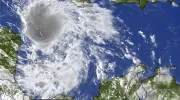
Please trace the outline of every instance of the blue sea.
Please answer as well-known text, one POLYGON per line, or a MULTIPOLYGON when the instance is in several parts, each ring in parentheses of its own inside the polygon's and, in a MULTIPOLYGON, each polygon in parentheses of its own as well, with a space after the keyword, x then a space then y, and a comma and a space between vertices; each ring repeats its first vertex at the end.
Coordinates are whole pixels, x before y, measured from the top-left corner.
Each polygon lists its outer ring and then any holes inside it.
MULTIPOLYGON (((123 40, 124 39, 129 39, 135 44, 132 46, 127 44, 127 45, 131 52, 136 52, 136 56, 140 59, 142 63, 146 65, 147 69, 146 73, 144 74, 144 78, 154 75, 154 68, 167 65, 170 66, 176 66, 176 70, 171 70, 171 74, 177 81, 177 83, 180 83, 180 16, 179 18, 180 12, 180 7, 174 7, 168 2, 148 3, 145 9, 141 10, 137 4, 124 4, 120 5, 107 1, 102 4, 102 1, 94 1, 104 8, 111 9, 113 12, 113 16, 117 18, 117 17, 123 19, 123 24, 118 21, 114 20, 114 26, 120 31, 121 35, 119 39, 123 40), (155 35, 155 39, 156 41, 157 47, 152 44, 150 40, 150 35, 155 35), (145 41, 138 33, 138 31, 142 31, 146 35, 147 43, 145 41), (153 61, 150 54, 153 50, 155 53, 155 58, 153 61), (156 65, 161 58, 161 62, 159 66, 156 65)), ((95 71, 95 64, 96 60, 92 56, 92 60, 89 66, 90 66, 88 76, 89 76, 86 82, 82 83, 78 89, 72 91, 69 95, 75 98, 85 98, 89 100, 98 95, 99 86, 101 82, 96 80, 95 71), (94 78, 96 82, 94 85, 94 78)), ((19 16, 11 8, 10 10, 11 4, 11 0, 4 0, 5 2, 9 2, 9 7, 0 0, 0 25, 7 27, 18 33, 20 33, 17 27, 21 27, 21 21, 19 16)), ((133 63, 132 61, 123 59, 119 59, 119 57, 107 55, 107 57, 111 62, 115 61, 117 66, 115 72, 116 73, 107 72, 109 77, 116 76, 121 76, 125 75, 127 70, 133 63)), ((122 52, 116 45, 111 42, 107 41, 105 45, 98 45, 112 51, 116 53, 122 52)))

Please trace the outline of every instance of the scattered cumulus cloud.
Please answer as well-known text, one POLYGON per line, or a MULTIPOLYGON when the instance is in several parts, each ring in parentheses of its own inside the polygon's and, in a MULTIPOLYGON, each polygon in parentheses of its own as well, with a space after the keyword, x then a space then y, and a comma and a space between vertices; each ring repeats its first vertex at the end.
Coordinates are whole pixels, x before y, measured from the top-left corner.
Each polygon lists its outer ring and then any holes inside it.
POLYGON ((139 36, 140 35, 145 39, 146 39, 146 35, 140 30, 141 31, 138 31, 139 36))

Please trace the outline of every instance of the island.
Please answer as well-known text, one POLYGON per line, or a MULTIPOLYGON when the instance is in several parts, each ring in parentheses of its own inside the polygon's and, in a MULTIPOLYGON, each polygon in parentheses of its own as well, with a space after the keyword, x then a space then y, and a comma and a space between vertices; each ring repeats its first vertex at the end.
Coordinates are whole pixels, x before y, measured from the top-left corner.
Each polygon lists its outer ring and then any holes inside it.
MULTIPOLYGON (((114 2, 118 4, 123 4, 136 3, 140 6, 141 9, 144 9, 146 6, 148 2, 150 2, 155 3, 159 1, 160 0, 111 0, 114 2)), ((174 1, 175 0, 168 0, 168 1, 171 5, 174 1)))
MULTIPOLYGON (((141 100, 139 99, 146 100, 178 100, 180 97, 180 85, 176 83, 176 80, 169 74, 169 70, 173 69, 170 67, 162 67, 156 68, 154 71, 157 73, 153 76, 149 77, 145 79, 141 79, 140 76, 144 73, 146 69, 145 65, 141 64, 134 68, 130 68, 129 72, 124 76, 120 77, 115 77, 111 79, 113 80, 107 80, 103 82, 100 86, 99 91, 99 95, 93 99, 96 100, 141 100)), ((173 70, 175 70, 174 67, 173 70)))
MULTIPOLYGON (((109 0, 116 3, 117 4, 130 4, 134 3, 138 4, 141 9, 143 10, 146 6, 149 1, 151 3, 164 2, 160 0, 109 0)), ((91 3, 90 0, 72 0, 72 4, 73 3, 78 7, 92 7, 93 5, 92 1, 91 3)), ((171 5, 180 6, 180 3, 175 3, 175 1, 173 0, 168 0, 165 2, 169 2, 171 5)))

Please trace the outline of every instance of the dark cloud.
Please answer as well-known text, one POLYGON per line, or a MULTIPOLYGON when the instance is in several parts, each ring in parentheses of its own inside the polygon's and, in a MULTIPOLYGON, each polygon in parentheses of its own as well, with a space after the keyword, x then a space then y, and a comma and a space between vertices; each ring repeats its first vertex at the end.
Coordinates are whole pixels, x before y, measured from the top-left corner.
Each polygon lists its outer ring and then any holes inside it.
POLYGON ((60 33, 61 28, 62 30, 63 23, 65 19, 65 17, 60 13, 53 14, 49 12, 51 11, 51 10, 49 5, 46 5, 38 3, 36 5, 32 6, 28 12, 26 19, 25 19, 27 23, 27 32, 26 32, 31 39, 35 42, 41 45, 43 45, 50 44, 52 40, 54 40, 60 33))

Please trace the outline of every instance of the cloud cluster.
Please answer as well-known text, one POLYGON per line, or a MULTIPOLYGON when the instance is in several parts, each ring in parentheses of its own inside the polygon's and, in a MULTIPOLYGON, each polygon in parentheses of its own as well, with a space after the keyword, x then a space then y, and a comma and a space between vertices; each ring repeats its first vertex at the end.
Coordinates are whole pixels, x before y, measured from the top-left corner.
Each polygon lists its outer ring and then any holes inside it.
POLYGON ((60 12, 55 13, 52 14, 50 13, 52 9, 51 10, 51 5, 47 5, 42 3, 43 2, 40 2, 33 5, 32 5, 30 9, 28 9, 26 18, 25 19, 27 28, 26 33, 33 42, 41 46, 46 46, 50 44, 51 44, 52 41, 61 34, 61 30, 63 26, 66 19, 66 17, 60 12))
MULTIPOLYGON (((43 99, 48 99, 53 97, 58 94, 67 94, 72 90, 77 88, 82 82, 87 81, 88 73, 89 65, 91 61, 91 57, 94 56, 97 61, 97 67, 105 67, 107 64, 100 64, 107 58, 100 58, 106 53, 107 53, 106 49, 102 49, 86 40, 89 39, 98 44, 103 44, 106 42, 103 40, 110 40, 114 38, 118 33, 113 27, 111 11, 107 9, 99 7, 98 3, 90 7, 79 8, 73 3, 69 1, 43 0, 32 2, 23 9, 20 14, 24 25, 22 35, 23 43, 19 51, 25 53, 26 57, 24 57, 21 53, 18 57, 19 61, 17 68, 18 72, 16 75, 16 79, 20 87, 28 93, 34 97, 39 96, 43 99), (43 46, 40 45, 45 45, 45 49, 43 46), (46 47, 48 43, 49 47, 46 47)), ((96 69, 98 79, 104 79, 104 71, 100 72, 99 68, 96 69)))

